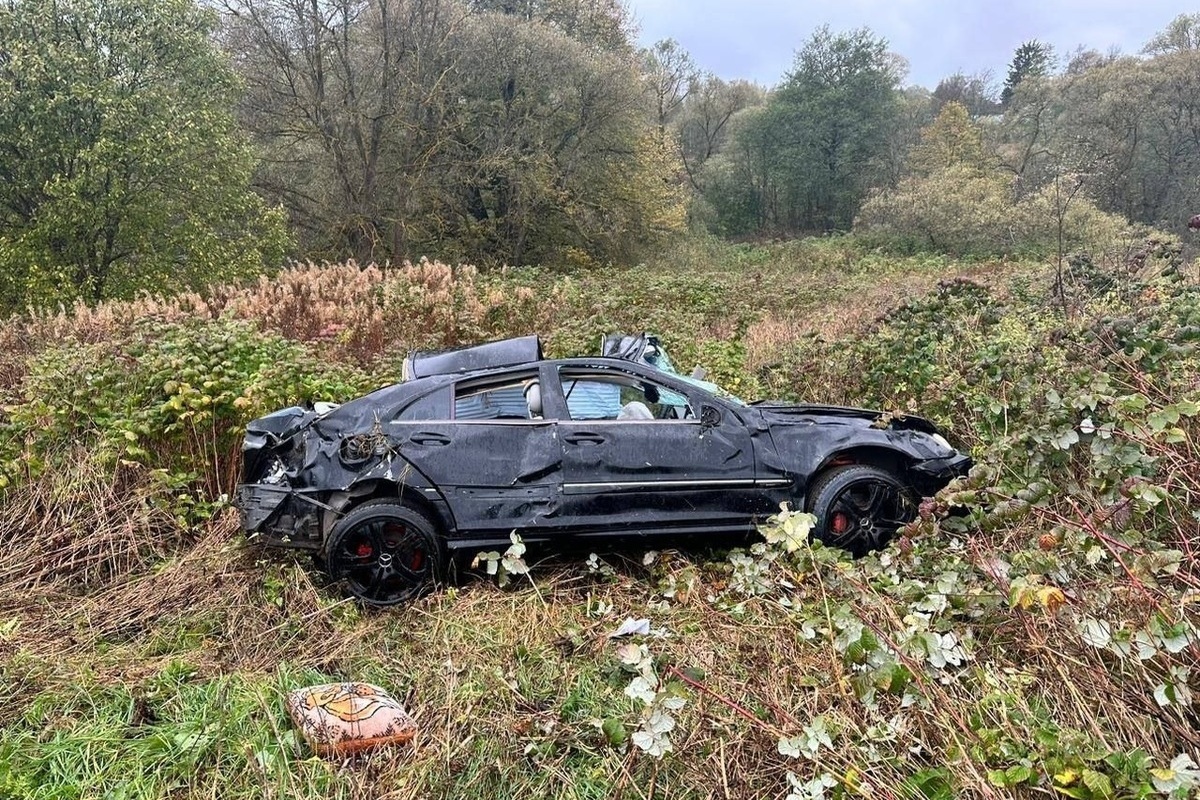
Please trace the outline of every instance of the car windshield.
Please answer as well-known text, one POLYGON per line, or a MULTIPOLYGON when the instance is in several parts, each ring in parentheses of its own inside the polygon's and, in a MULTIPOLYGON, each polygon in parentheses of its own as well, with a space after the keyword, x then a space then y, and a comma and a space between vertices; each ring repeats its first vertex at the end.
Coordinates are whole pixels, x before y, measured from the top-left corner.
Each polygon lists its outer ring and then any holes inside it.
POLYGON ((680 373, 672 362, 658 337, 652 334, 626 335, 617 333, 603 337, 601 344, 601 354, 645 364, 665 373, 669 374, 716 396, 744 407, 748 405, 745 401, 714 383, 680 373))
POLYGON ((733 402, 741 406, 747 406, 747 403, 735 395, 714 383, 680 373, 675 367, 661 344, 655 340, 642 352, 642 360, 649 365, 661 371, 675 376, 714 395, 733 402))

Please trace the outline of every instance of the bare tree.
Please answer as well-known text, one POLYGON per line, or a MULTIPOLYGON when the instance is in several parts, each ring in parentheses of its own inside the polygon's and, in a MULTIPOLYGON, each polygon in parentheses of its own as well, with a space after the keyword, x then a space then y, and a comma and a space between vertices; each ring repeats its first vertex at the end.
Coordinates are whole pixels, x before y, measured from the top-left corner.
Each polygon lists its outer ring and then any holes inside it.
POLYGON ((265 163, 258 180, 263 191, 285 204, 313 249, 366 259, 405 255, 413 197, 426 197, 437 173, 453 160, 453 146, 446 132, 454 127, 448 79, 457 59, 450 39, 466 12, 452 3, 434 0, 225 0, 224 38, 248 87, 241 117, 263 151, 265 163))
POLYGON ((541 22, 554 28, 590 48, 628 54, 635 31, 632 16, 624 0, 466 0, 469 7, 476 12, 497 12, 527 22, 541 22))
POLYGON ((694 88, 686 98, 678 120, 681 159, 689 181, 695 190, 701 191, 700 176, 704 165, 714 156, 722 151, 729 139, 729 125, 734 116, 742 110, 765 102, 766 92, 761 86, 745 81, 727 82, 711 74, 706 74, 695 82, 694 88))
POLYGON ((935 115, 948 103, 957 102, 967 109, 971 116, 975 118, 997 114, 1002 110, 997 95, 997 90, 990 70, 969 75, 959 72, 942 79, 932 93, 933 111, 935 115))
POLYGON ((678 113, 699 77, 699 73, 690 55, 673 38, 657 41, 651 48, 643 50, 644 74, 661 140, 665 142, 667 126, 678 113))
POLYGON ((604 9, 624 7, 600 0, 497 4, 456 0, 226 0, 225 41, 250 89, 241 113, 266 158, 258 180, 264 192, 285 203, 305 235, 308 252, 320 257, 405 258, 420 255, 515 263, 548 258, 567 246, 599 255, 646 240, 662 205, 675 202, 658 190, 675 170, 647 149, 648 120, 634 50, 582 39, 576 22, 606 18, 604 9), (652 173, 658 182, 641 180, 652 173))

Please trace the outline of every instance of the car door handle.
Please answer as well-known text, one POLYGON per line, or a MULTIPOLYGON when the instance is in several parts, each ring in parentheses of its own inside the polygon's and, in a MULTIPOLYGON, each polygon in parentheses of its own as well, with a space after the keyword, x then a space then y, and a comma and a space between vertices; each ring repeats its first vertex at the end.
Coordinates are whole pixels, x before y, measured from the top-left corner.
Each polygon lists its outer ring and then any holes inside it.
POLYGON ((587 432, 578 432, 580 433, 569 434, 564 437, 564 441, 571 444, 584 445, 596 445, 601 444, 605 441, 605 437, 595 433, 587 432))
POLYGON ((419 432, 413 434, 410 438, 410 442, 417 445, 428 446, 443 446, 451 444, 451 439, 439 433, 425 432, 419 432))

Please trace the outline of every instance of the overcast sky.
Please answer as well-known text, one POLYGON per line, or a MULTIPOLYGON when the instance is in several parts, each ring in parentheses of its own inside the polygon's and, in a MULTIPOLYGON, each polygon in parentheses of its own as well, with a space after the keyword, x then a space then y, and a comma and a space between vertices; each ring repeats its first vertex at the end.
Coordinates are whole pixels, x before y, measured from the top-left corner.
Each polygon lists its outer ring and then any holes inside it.
POLYGON ((820 25, 827 24, 836 32, 865 26, 889 42, 890 49, 906 58, 911 68, 907 81, 933 89, 940 79, 959 70, 968 74, 990 69, 998 83, 1003 81, 1014 50, 1022 42, 1035 38, 1053 45, 1060 55, 1069 53, 1080 45, 1106 52, 1112 45, 1127 53, 1138 53, 1144 44, 1179 14, 1196 12, 1196 8, 1160 0, 1008 0, 1004 2, 973 0, 664 0, 628 0, 641 29, 640 41, 647 45, 664 38, 673 38, 689 51, 699 67, 725 78, 747 78, 769 86, 778 82, 792 65, 794 54, 820 25))

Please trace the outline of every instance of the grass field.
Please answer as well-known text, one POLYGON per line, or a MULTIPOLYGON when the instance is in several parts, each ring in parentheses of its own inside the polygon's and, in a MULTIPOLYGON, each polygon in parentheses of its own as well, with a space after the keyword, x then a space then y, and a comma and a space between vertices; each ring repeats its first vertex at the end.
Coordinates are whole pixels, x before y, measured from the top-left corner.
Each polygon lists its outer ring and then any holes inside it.
POLYGON ((1049 265, 890 258, 831 240, 755 246, 692 242, 657 263, 574 274, 539 268, 488 274, 428 263, 389 271, 317 268, 199 294, 11 319, 0 342, 0 736, 0 798, 437 798, 1188 797, 1200 790, 1200 630, 1200 449, 1199 295, 1194 265, 1166 259, 1119 260, 1074 277, 1067 300, 1051 297, 1049 265), (223 497, 235 478, 240 423, 299 396, 330 393, 337 400, 393 378, 406 350, 541 331, 553 355, 591 351, 604 331, 656 330, 684 370, 701 363, 736 393, 871 404, 932 414, 985 466, 968 483, 951 487, 889 551, 854 563, 819 548, 600 554, 601 560, 530 553, 531 573, 505 589, 471 575, 401 610, 368 613, 343 599, 306 560, 245 544, 223 497), (421 727, 414 744, 338 762, 312 757, 284 717, 282 694, 315 681, 376 681, 404 700, 421 727), (670 697, 670 751, 656 758, 633 740, 670 697), (638 665, 610 634, 628 616, 652 620, 638 665), (652 708, 625 692, 638 674, 650 675, 658 691, 652 708))

